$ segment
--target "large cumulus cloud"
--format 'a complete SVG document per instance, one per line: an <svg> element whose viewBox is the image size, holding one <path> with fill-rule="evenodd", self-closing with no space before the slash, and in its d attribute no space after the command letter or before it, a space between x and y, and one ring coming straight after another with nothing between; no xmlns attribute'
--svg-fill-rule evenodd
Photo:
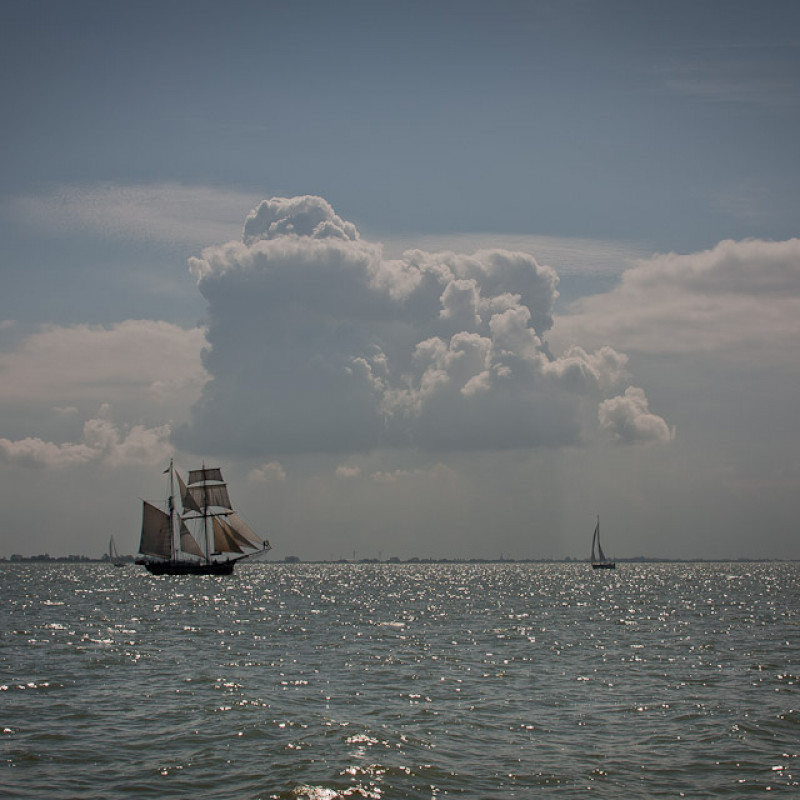
<svg viewBox="0 0 800 800"><path fill-rule="evenodd" d="M573 346L555 357L547 346L547 333L552 327L558 280L556 273L527 254L494 249L468 255L410 250L397 259L384 258L380 244L364 241L353 224L339 217L323 198L308 196L265 200L247 217L242 240L210 248L189 263L208 305L205 366L211 378L194 410L193 423L179 434L184 444L202 452L259 455L276 452L354 451L383 446L408 445L436 450L552 446L585 441L605 425L599 410L627 387L626 356L604 346L591 353ZM628 424L624 441L663 439L652 432L669 429L663 425ZM644 401L627 405L627 416L646 413L649 423L656 419Z"/></svg>

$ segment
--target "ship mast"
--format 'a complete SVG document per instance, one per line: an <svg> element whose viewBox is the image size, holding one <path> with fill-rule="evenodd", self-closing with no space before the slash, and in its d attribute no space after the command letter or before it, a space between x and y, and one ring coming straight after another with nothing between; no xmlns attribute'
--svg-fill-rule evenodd
<svg viewBox="0 0 800 800"><path fill-rule="evenodd" d="M206 563L211 561L210 556L211 550L209 542L208 517L208 504L207 481L206 470L204 460L202 465L203 487L203 525Z"/></svg>
<svg viewBox="0 0 800 800"><path fill-rule="evenodd" d="M170 519L170 526L171 546L172 556L174 560L178 560L179 556L179 547L177 543L175 520L176 512L174 500L174 461L171 457L169 469L170 479L170 490L168 504Z"/></svg>

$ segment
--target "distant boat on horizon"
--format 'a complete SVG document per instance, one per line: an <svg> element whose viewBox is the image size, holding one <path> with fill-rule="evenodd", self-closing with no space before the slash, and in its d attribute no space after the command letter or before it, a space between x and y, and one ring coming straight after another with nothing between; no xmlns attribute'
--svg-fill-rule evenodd
<svg viewBox="0 0 800 800"><path fill-rule="evenodd" d="M596 525L592 539L591 558L591 564L593 569L615 569L615 562L607 558L604 553L600 541L599 516L598 514Z"/></svg>
<svg viewBox="0 0 800 800"><path fill-rule="evenodd" d="M119 556L113 536L111 536L109 544L109 562L115 567L124 567L127 562Z"/></svg>
<svg viewBox="0 0 800 800"><path fill-rule="evenodd" d="M143 557L137 559L135 563L144 566L151 573L157 575L231 575L237 562L267 553L272 548L268 540L261 540L250 527L233 509L219 468L202 468L189 471L188 480L185 484L172 460L165 473L169 473L169 493L166 512L147 501L143 501L142 529L139 552ZM174 499L176 479L183 513L179 513Z"/></svg>

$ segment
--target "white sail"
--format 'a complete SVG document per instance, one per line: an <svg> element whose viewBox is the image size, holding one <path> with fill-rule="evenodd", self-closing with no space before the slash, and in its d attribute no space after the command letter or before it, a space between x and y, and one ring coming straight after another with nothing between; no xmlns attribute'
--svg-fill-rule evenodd
<svg viewBox="0 0 800 800"><path fill-rule="evenodd" d="M599 533L598 536L598 552L599 560L602 561L606 561L607 559L603 551L599 538Z"/></svg>
<svg viewBox="0 0 800 800"><path fill-rule="evenodd" d="M116 545L113 535L112 537L111 535L109 545L109 554L108 558L110 563L115 566L122 566L126 563L124 559L120 558Z"/></svg>
<svg viewBox="0 0 800 800"><path fill-rule="evenodd" d="M195 499L189 491L177 470L175 470L175 474L178 480L180 495L184 511L193 511L202 514L202 509L201 505L197 503Z"/></svg>
<svg viewBox="0 0 800 800"><path fill-rule="evenodd" d="M198 556L203 558L203 553L195 538L188 529L183 519L181 517L180 524L180 545L183 552Z"/></svg>
<svg viewBox="0 0 800 800"><path fill-rule="evenodd" d="M188 483L191 486L195 484L211 481L223 482L220 468L209 468L203 467L202 469L189 470Z"/></svg>
<svg viewBox="0 0 800 800"><path fill-rule="evenodd" d="M187 490L187 495L195 505L188 506L194 510L199 510L202 514L202 509L214 506L227 509L231 509L231 502L228 493L227 488L225 484L208 485L189 486ZM184 508L188 504L184 501Z"/></svg>
<svg viewBox="0 0 800 800"><path fill-rule="evenodd" d="M244 545L255 548L259 548L263 547L264 543L246 522L235 512L226 517L225 521L230 528L235 532Z"/></svg>
<svg viewBox="0 0 800 800"><path fill-rule="evenodd" d="M143 501L143 519L139 552L148 555L170 558L172 554L172 533L170 516L166 513L146 501Z"/></svg>
<svg viewBox="0 0 800 800"><path fill-rule="evenodd" d="M598 516L592 540L591 559L591 563L594 568L600 568L615 569L615 562L607 558L603 550L600 542L599 521L599 514Z"/></svg>
<svg viewBox="0 0 800 800"><path fill-rule="evenodd" d="M237 543L231 529L218 517L213 517L212 522L215 551L220 553L227 552L240 553L244 552Z"/></svg>

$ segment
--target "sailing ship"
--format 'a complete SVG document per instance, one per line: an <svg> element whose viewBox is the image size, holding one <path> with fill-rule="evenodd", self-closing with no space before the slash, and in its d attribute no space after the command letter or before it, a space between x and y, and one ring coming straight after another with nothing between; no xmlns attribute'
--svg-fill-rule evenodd
<svg viewBox="0 0 800 800"><path fill-rule="evenodd" d="M109 544L109 550L108 561L115 567L125 567L126 561L119 556L113 536L111 536Z"/></svg>
<svg viewBox="0 0 800 800"><path fill-rule="evenodd" d="M607 558L604 553L600 542L599 515L598 515L592 541L591 558L591 564L593 569L615 569L615 562Z"/></svg>
<svg viewBox="0 0 800 800"><path fill-rule="evenodd" d="M233 508L220 469L204 467L189 471L186 483L171 462L164 474L169 473L169 493L166 511L143 500L143 517L139 552L144 556L136 561L154 575L230 575L239 561L262 555L271 549L269 542L260 538ZM175 501L176 482L179 493L181 512Z"/></svg>

